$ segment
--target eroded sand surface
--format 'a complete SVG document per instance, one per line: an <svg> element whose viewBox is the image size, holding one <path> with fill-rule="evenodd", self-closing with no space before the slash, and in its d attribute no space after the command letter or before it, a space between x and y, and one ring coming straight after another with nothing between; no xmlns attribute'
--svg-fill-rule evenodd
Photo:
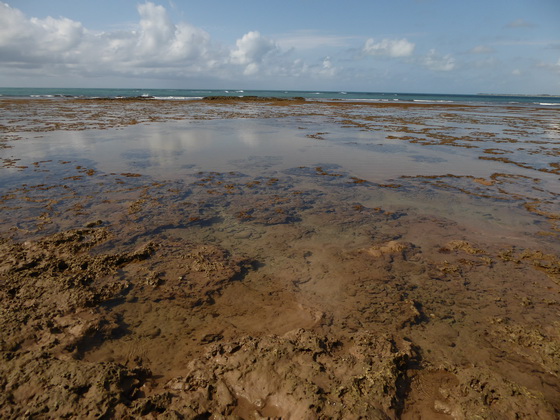
<svg viewBox="0 0 560 420"><path fill-rule="evenodd" d="M149 101L3 100L0 207L0 320L1 324L0 411L1 418L360 418L386 419L557 418L560 414L560 269L558 175L560 135L556 110L520 107L497 109L427 105L376 105L251 101L165 102ZM82 157L49 149L37 160L25 143L71 138L73 132L101 129L95 138L126 138L128 124L138 131L146 122L201 121L205 128L224 127L238 119L268 121L255 132L257 137L274 136L274 126L290 126L321 159L296 164L278 155L235 156L220 170L209 170L185 160L181 166L168 156L169 170L158 175L145 152L125 155L118 169L84 147ZM342 144L348 152L398 148L382 171L348 164L338 149ZM457 154L457 171L439 171L450 151ZM417 167L395 167L403 147L412 147L406 152ZM465 173L471 161L484 165Z"/></svg>

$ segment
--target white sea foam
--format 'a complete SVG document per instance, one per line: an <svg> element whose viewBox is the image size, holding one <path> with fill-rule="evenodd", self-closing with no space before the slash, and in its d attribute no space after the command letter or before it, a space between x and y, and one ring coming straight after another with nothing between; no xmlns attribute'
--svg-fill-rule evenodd
<svg viewBox="0 0 560 420"><path fill-rule="evenodd" d="M414 99L413 102L419 102L436 103L452 103L455 101L441 100L422 100Z"/></svg>
<svg viewBox="0 0 560 420"><path fill-rule="evenodd" d="M541 102L543 103L538 103L539 105L548 106L560 106L560 103L551 103Z"/></svg>
<svg viewBox="0 0 560 420"><path fill-rule="evenodd" d="M350 98L348 99L338 99L338 100L346 102L382 102L399 101L399 99L384 99L364 98ZM326 101L330 100L328 98L324 100Z"/></svg>
<svg viewBox="0 0 560 420"><path fill-rule="evenodd" d="M204 98L202 96L196 97L175 96L174 96L168 96L164 97L154 97L154 99L163 100L199 100Z"/></svg>

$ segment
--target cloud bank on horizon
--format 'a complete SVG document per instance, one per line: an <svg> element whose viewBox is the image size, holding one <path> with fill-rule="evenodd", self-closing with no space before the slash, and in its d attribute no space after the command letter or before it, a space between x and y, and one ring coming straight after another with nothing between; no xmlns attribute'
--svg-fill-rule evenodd
<svg viewBox="0 0 560 420"><path fill-rule="evenodd" d="M501 93L539 93L560 94L560 30L547 27L547 23L534 22L523 16L497 23L493 30L480 30L475 22L471 22L473 30L469 36L463 36L460 27L455 34L451 21L436 30L387 32L385 27L373 25L353 32L327 31L322 28L297 28L281 33L262 33L268 26L265 18L254 20L256 25L229 42L220 41L207 30L181 19L174 19L177 6L172 2L167 6L148 1L136 5L137 21L105 30L89 28L79 21L63 16L37 18L5 2L0 2L0 86L88 87L239 88L254 89L300 89L466 93L488 92ZM411 3L418 5L419 0L406 0ZM426 0L430 3L442 3L437 0Z"/></svg>

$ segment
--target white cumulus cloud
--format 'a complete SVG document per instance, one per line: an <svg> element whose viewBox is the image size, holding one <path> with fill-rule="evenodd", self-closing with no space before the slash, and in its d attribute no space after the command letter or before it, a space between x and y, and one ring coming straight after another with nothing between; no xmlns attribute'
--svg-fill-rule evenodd
<svg viewBox="0 0 560 420"><path fill-rule="evenodd" d="M136 30L130 31L117 31L95 35L89 38L89 48L98 50L101 59L106 63L116 63L125 68L130 66L152 68L156 66L163 68L168 67L181 67L187 70L190 68L195 69L206 68L216 54L212 45L209 34L199 28L183 22L177 24L173 23L165 8L151 3L145 3L138 6L138 10L141 19Z"/></svg>
<svg viewBox="0 0 560 420"><path fill-rule="evenodd" d="M440 55L435 49L431 49L426 56L422 57L421 64L427 68L434 71L453 71L456 67L456 61L450 54L444 55Z"/></svg>
<svg viewBox="0 0 560 420"><path fill-rule="evenodd" d="M236 48L230 52L231 63L240 65L245 67L243 73L246 75L252 75L257 74L260 70L260 66L267 56L269 56L279 52L279 48L273 40L263 36L257 31L250 31L241 38L236 41Z"/></svg>
<svg viewBox="0 0 560 420"><path fill-rule="evenodd" d="M96 33L86 30L81 23L65 18L57 19L50 17L44 19L28 18L18 10L0 2L0 62L15 67L29 68L32 62L37 66L55 66L60 69L65 66L83 74L92 74L96 72L118 74L131 74L164 72L170 68L180 67L184 70L196 71L212 66L219 54L219 49L211 44L210 36L204 31L186 23L173 24L165 8L149 2L138 5L140 20L135 29Z"/></svg>
<svg viewBox="0 0 560 420"><path fill-rule="evenodd" d="M236 41L236 48L231 53L231 61L236 64L247 65L253 63L260 63L266 55L274 51L278 51L278 48L275 42L270 39L263 36L257 31L250 31L241 38Z"/></svg>
<svg viewBox="0 0 560 420"><path fill-rule="evenodd" d="M17 9L11 7L7 4L0 2L0 60L15 65L19 63L28 63L42 61L66 60L73 50L80 45L84 37L84 29L80 23L65 18L55 19L51 17L44 19L31 18L27 19L23 13Z"/></svg>
<svg viewBox="0 0 560 420"><path fill-rule="evenodd" d="M201 29L183 22L176 24L172 22L165 8L151 3L146 3L138 5L138 10L141 17L138 34L133 51L137 58L149 62L155 59L159 62L175 62L179 63L204 58L211 48L210 41L210 35Z"/></svg>
<svg viewBox="0 0 560 420"><path fill-rule="evenodd" d="M321 74L328 76L335 76L337 73L337 69L332 62L331 58L328 56L323 59L322 64Z"/></svg>
<svg viewBox="0 0 560 420"><path fill-rule="evenodd" d="M362 51L364 54L371 55L376 55L394 57L406 57L412 55L415 48L415 44L410 42L406 39L383 39L377 42L374 38L370 38L366 41Z"/></svg>
<svg viewBox="0 0 560 420"><path fill-rule="evenodd" d="M254 30L241 35L232 45L221 44L212 39L211 35L199 27L183 21L177 22L166 7L147 1L137 4L138 21L132 25L102 32L89 30L79 22L62 17L58 18L48 17L41 19L27 16L19 10L0 0L0 80L16 83L16 79L30 83L53 80L60 84L96 78L102 83L106 80L138 79L143 80L196 80L219 85L249 81L264 86L289 85L303 87L320 84L330 87L333 82L347 81L354 83L356 73L366 78L370 75L367 62L356 58L355 53L360 47L351 48L354 37L324 35L311 31L301 31L277 40ZM412 57L416 45L404 38L369 39L361 44L362 58L367 55L400 58ZM425 57L412 58L408 61L436 70L444 71L453 69L456 63L452 57L438 55L433 51Z"/></svg>

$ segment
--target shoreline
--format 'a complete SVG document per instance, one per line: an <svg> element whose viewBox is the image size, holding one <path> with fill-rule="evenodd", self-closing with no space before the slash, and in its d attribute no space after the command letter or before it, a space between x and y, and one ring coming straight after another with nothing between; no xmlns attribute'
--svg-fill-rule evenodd
<svg viewBox="0 0 560 420"><path fill-rule="evenodd" d="M332 91L301 91L279 90L231 90L155 89L117 89L37 88L0 88L0 97L15 98L86 99L129 99L190 100L198 100L208 97L242 98L247 97L285 99L297 97L312 101L337 101L380 102L408 102L449 103L502 106L506 105L545 106L560 106L559 97L554 95L519 95L507 94L503 95L495 94L454 94L387 92L354 92Z"/></svg>
<svg viewBox="0 0 560 420"><path fill-rule="evenodd" d="M553 108L502 106L488 113L486 106L449 104L322 102L252 99L184 101L128 100L0 100L0 150L3 154L0 178L11 181L0 189L0 248L5 259L0 263L3 332L0 338L3 377L0 413L4 419L30 416L171 416L187 418L199 415L308 418L335 417L403 418L524 417L555 418L560 411L560 270L557 144L560 133L548 127L557 118ZM399 164L401 176L382 176ZM359 166L361 156L372 165ZM441 172L449 164L457 170Z"/></svg>

